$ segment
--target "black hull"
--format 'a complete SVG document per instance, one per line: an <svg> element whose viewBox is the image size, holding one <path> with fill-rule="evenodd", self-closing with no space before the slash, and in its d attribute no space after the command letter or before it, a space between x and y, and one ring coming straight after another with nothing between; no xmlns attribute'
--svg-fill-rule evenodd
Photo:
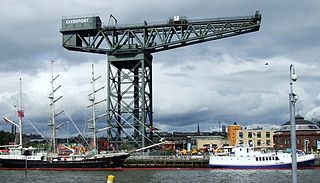
<svg viewBox="0 0 320 183"><path fill-rule="evenodd" d="M107 157L92 159L88 159L77 161L43 161L39 160L37 161L33 160L29 160L28 159L27 164L25 160L6 159L0 159L0 167L3 168L8 168L19 169L24 168L27 166L28 169L88 169L93 168L91 169L98 168L117 168L122 167L125 160L128 156L129 155L122 155L118 156Z"/></svg>

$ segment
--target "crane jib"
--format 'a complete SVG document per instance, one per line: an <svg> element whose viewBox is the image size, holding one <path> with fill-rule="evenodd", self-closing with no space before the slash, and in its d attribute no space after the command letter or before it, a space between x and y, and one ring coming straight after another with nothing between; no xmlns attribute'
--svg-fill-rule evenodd
<svg viewBox="0 0 320 183"><path fill-rule="evenodd" d="M260 30L261 14L257 11L254 15L248 16L212 18L192 20L182 16L175 16L171 17L166 21L154 23L145 22L142 24L118 25L118 24L104 26L103 27L99 16L75 18L68 18L62 19L62 26L61 31L63 40L62 44L66 49L75 51L88 52L102 54L125 54L135 52L137 53L145 51L152 53L190 45L239 35Z"/></svg>

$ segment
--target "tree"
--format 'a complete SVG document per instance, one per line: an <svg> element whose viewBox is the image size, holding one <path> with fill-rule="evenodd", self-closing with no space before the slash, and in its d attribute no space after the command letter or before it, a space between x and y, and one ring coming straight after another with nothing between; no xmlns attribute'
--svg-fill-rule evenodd
<svg viewBox="0 0 320 183"><path fill-rule="evenodd" d="M0 131L0 145L8 145L10 141L11 142L14 142L15 135L11 133L3 131Z"/></svg>

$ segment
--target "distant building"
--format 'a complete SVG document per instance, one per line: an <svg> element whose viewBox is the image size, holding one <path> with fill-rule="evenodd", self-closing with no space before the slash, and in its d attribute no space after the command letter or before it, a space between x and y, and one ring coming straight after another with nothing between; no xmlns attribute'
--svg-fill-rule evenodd
<svg viewBox="0 0 320 183"><path fill-rule="evenodd" d="M237 144L237 131L242 129L241 128L241 127L242 126L238 125L235 121L233 125L230 125L227 127L228 131L227 138L228 139L230 143L229 145L233 146Z"/></svg>
<svg viewBox="0 0 320 183"><path fill-rule="evenodd" d="M197 132L159 132L154 136L153 141L157 142L162 138L166 139L167 141L171 141L174 143L174 147L177 149L181 150L183 149L187 149L187 145L190 144L194 147L198 148L198 149L210 144L219 146L221 143L228 144L228 141L226 140L226 133L218 132L201 132L199 128L198 127ZM224 141L219 140L221 139L225 139Z"/></svg>
<svg viewBox="0 0 320 183"><path fill-rule="evenodd" d="M206 149L204 148L210 149L210 147L211 145L211 148L216 149L216 148L224 145L227 146L229 145L229 142L225 137L221 136L196 136L194 137L196 141L196 145L198 149Z"/></svg>
<svg viewBox="0 0 320 183"><path fill-rule="evenodd" d="M317 125L310 121L306 120L302 117L298 114L295 118L296 128L297 150L303 150L306 152L311 152L312 150L316 151L317 149L317 141L320 141L320 129ZM275 132L274 137L275 149L278 150L283 150L290 149L291 147L291 135L290 130L291 128L290 121L288 121L281 126L280 129Z"/></svg>
<svg viewBox="0 0 320 183"><path fill-rule="evenodd" d="M227 131L226 130L226 126L224 125L222 125L222 133L226 133Z"/></svg>
<svg viewBox="0 0 320 183"><path fill-rule="evenodd" d="M235 133L237 133L237 145L242 145L246 147L250 147L248 146L254 147L257 149L273 149L273 144L274 146L273 139L273 135L275 130L268 130L261 128L258 128L254 129L249 129L239 130Z"/></svg>

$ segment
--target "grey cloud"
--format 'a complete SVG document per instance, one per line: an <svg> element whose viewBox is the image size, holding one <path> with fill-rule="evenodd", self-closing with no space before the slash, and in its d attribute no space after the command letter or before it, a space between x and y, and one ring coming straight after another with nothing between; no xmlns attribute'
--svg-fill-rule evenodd
<svg viewBox="0 0 320 183"><path fill-rule="evenodd" d="M31 81L37 78L43 78L45 74L50 72L48 61L52 59L63 64L59 66L65 75L73 79L68 89L78 89L85 86L84 71L74 70L84 63L94 63L99 64L106 59L104 55L96 55L65 50L61 45L60 23L62 16L73 16L93 14L99 14L106 24L110 13L118 18L119 24L137 23L167 20L169 16L182 15L192 19L216 17L252 15L259 9L262 14L262 22L260 31L253 33L186 47L154 54L154 101L155 116L156 122L168 125L171 129L184 125L186 129L193 129L198 121L209 130L211 125L217 126L216 121L230 123L237 120L243 124L260 123L269 123L276 124L288 118L287 94L288 90L288 67L290 63L294 63L299 74L299 79L295 86L300 93L302 98L297 108L304 114L317 114L319 103L318 97L319 79L318 69L319 65L319 33L320 27L317 23L320 15L318 1L314 0L306 2L296 0L272 1L235 0L222 2L217 0L201 1L195 0L185 1L179 0L149 1L145 0L132 2L109 0L88 1L84 0L67 1L4 0L0 14L0 22L2 26L0 32L0 76L18 75L29 76ZM84 96L85 90L71 95L67 92L68 98L66 108L74 108L74 117L79 121L84 118L81 114L76 115L78 110L85 107L82 101L72 102L71 96L78 100ZM14 101L15 95L8 97L6 93L12 93L17 83L8 83L8 90L1 86L0 101ZM47 121L45 112L34 117L35 121ZM6 114L9 110L1 104L0 112ZM264 66L265 61L269 63L268 67ZM44 124L40 124L41 128L46 128ZM32 103L31 99L24 102ZM34 105L26 104L36 109Z"/></svg>

